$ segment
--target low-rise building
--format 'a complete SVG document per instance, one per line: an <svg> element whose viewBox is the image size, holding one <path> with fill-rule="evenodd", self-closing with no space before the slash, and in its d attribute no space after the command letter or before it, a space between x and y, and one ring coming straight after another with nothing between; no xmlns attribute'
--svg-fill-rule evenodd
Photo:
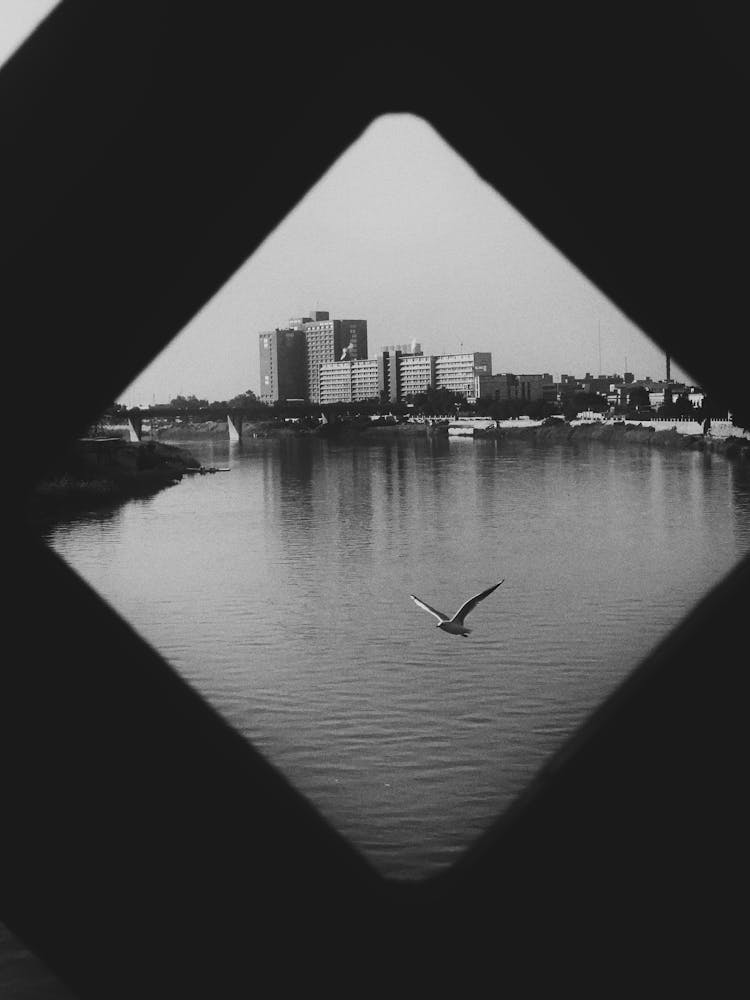
<svg viewBox="0 0 750 1000"><path fill-rule="evenodd" d="M528 402L539 401L545 398L545 389L553 384L553 376L547 373L539 374L526 374L501 373L493 375L478 375L475 379L473 399L491 399L497 402L513 400Z"/></svg>

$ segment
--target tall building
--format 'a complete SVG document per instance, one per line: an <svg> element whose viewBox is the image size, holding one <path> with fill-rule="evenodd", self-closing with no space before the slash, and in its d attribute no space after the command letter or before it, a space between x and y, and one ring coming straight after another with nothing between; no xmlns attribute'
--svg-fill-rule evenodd
<svg viewBox="0 0 750 1000"><path fill-rule="evenodd" d="M270 334L260 334L261 366L261 399L270 402L287 398L306 398L314 402L320 402L320 370L322 364L337 361L367 359L367 320L331 319L327 311L315 311L310 315L290 319L285 330L274 332L295 334L295 350L282 355L273 339L267 344L264 338L269 338ZM303 373L301 386L299 384L299 365L298 344L301 344ZM286 391L287 385L285 379L297 390L292 394ZM287 374L285 366L289 363L291 371ZM264 357L264 352L271 352L269 357Z"/></svg>
<svg viewBox="0 0 750 1000"><path fill-rule="evenodd" d="M492 357L490 352L471 352L441 355L424 355L418 341L384 347L375 358L368 358L367 321L362 319L331 319L328 312L316 311L309 315L290 319L286 328L260 334L261 400L269 403L292 398L305 398L315 403L386 398L393 402L426 392L430 388L451 390L469 399L476 398L477 378L492 376ZM524 385L522 398L531 398L531 391ZM533 381L537 376L522 377Z"/></svg>
<svg viewBox="0 0 750 1000"><path fill-rule="evenodd" d="M288 328L266 332L259 335L260 362L260 398L262 402L271 404L280 400L305 398L306 393L307 375L304 331Z"/></svg>
<svg viewBox="0 0 750 1000"><path fill-rule="evenodd" d="M320 402L320 389L319 385L320 367L323 363L345 360L367 359L367 320L330 319L327 314L316 313L315 317L303 322L301 327L305 334L307 357L307 397L314 402Z"/></svg>

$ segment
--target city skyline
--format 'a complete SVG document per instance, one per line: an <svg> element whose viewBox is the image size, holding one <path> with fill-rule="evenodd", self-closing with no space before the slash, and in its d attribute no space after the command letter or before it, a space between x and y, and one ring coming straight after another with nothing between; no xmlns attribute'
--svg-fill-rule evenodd
<svg viewBox="0 0 750 1000"><path fill-rule="evenodd" d="M426 121L409 114L389 114L374 121L186 327L118 397L117 402L142 405L190 394L209 399L228 399L249 389L259 395L258 333L284 327L289 318L327 309L331 316L361 316L367 320L370 346L418 339L429 354L490 351L496 371L568 373L576 375L634 372L637 377L664 377L664 353L457 154ZM693 381L672 360L673 379Z"/></svg>

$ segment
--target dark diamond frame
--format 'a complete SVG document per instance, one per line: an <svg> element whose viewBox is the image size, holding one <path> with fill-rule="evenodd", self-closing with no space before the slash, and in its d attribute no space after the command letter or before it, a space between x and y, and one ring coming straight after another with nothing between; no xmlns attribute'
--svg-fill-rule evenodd
<svg viewBox="0 0 750 1000"><path fill-rule="evenodd" d="M676 942L693 963L711 954L709 940L728 941L735 928L731 905L741 852L731 847L741 782L740 691L750 564L747 560L703 601L581 730L489 834L450 873L419 885L387 883L69 569L22 528L24 500L40 469L144 368L374 118L394 110L420 114L633 320L738 413L747 413L744 263L737 245L748 231L741 64L731 23L690 6L673 16L616 4L605 9L412 18L384 10L347 15L241 12L241 5L192 5L158 0L143 6L65 0L0 73L4 193L2 310L16 454L8 461L17 503L10 517L12 609L2 696L5 771L0 893L3 920L83 997L186 996L205 983L204 996L237 995L269 976L279 991L301 985L349 994L377 982L432 989L452 974L473 979L516 968L525 945L535 949L530 978L554 947L631 943L620 955L637 964L631 940Z"/></svg>

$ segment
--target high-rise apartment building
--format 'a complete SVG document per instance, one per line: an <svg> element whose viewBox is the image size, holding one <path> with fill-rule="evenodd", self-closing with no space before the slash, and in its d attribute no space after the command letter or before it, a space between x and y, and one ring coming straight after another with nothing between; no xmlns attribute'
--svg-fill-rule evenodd
<svg viewBox="0 0 750 1000"><path fill-rule="evenodd" d="M304 355L304 383L298 396L320 403L320 369L322 364L343 360L358 360L367 358L367 320L331 319L327 311L314 311L312 315L290 319L286 329L300 336ZM264 378L273 374L263 368L264 335L261 333L261 398L265 399L264 392ZM288 398L280 394L275 399ZM274 384L271 377L269 385Z"/></svg>
<svg viewBox="0 0 750 1000"><path fill-rule="evenodd" d="M304 398L306 394L307 378L305 343L304 331L288 328L266 332L259 335L260 360L260 398L262 402L271 404L280 400Z"/></svg>
<svg viewBox="0 0 750 1000"><path fill-rule="evenodd" d="M391 395L391 399L405 399L411 396L423 393L429 389L435 387L435 369L436 359L434 355L411 354L395 354L394 376L391 386L391 394L395 389L395 395Z"/></svg>
<svg viewBox="0 0 750 1000"><path fill-rule="evenodd" d="M485 376L491 373L492 363L491 352L477 352L453 355L425 355L421 353L403 353L397 349L390 349L384 356L384 387L391 401L403 400L423 393L432 388L444 388L461 394L467 398L473 398L475 394L475 380L480 375Z"/></svg>
<svg viewBox="0 0 750 1000"><path fill-rule="evenodd" d="M430 388L444 388L470 398L475 397L477 377L491 376L492 357L489 351L441 355L424 355L418 341L384 347L375 358L367 358L367 320L331 319L328 312L316 311L310 315L290 319L286 328L260 334L261 400L269 403L292 398L305 398L315 403L348 402L385 398L395 402L426 392Z"/></svg>

